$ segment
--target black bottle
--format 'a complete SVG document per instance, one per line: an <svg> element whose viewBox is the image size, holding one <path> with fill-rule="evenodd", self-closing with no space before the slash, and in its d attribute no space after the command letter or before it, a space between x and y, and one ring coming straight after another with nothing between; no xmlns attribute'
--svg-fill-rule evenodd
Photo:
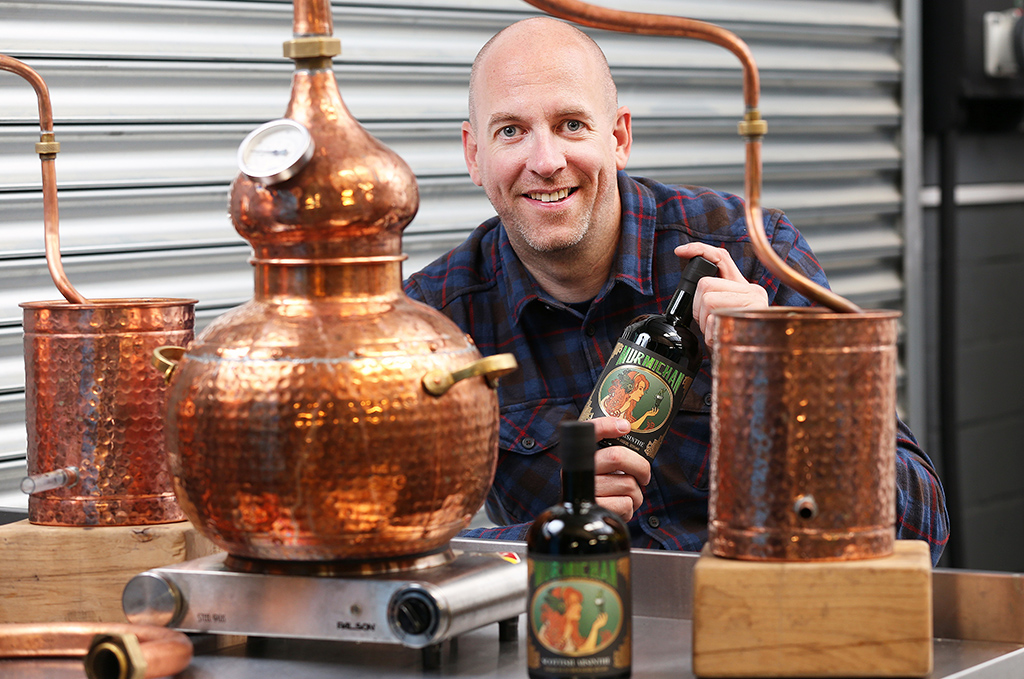
<svg viewBox="0 0 1024 679"><path fill-rule="evenodd" d="M697 283L700 279L717 273L717 266L698 255L688 262L675 292L663 314L650 314L637 317L624 330L580 415L580 421L608 415L625 418L631 422L632 431L616 439L600 441L600 446L623 445L653 460L670 426L671 422L702 363L703 356L698 339L689 329Z"/></svg>
<svg viewBox="0 0 1024 679"><path fill-rule="evenodd" d="M629 677L631 670L631 608L629 532L621 517L595 503L594 469L595 435L591 422L568 421L561 424L559 450L562 463L562 503L548 509L535 520L527 534L527 555L529 578L527 667L531 679L566 679L582 677L597 679Z"/></svg>

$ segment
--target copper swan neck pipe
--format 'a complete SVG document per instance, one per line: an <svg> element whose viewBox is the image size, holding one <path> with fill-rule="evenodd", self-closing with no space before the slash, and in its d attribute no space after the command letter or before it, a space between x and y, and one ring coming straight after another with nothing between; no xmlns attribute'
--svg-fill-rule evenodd
<svg viewBox="0 0 1024 679"><path fill-rule="evenodd" d="M75 289L68 279L63 269L60 253L57 193L54 161L60 145L54 140L52 110L47 86L39 74L21 61L0 54L0 70L6 70L22 77L32 85L37 94L40 124L40 142L35 146L42 165L42 185L44 205L44 219L45 251L48 268L55 285L68 301L75 304L89 304L88 300Z"/></svg>
<svg viewBox="0 0 1024 679"><path fill-rule="evenodd" d="M329 36L333 34L332 16L330 0L295 0L293 7L294 16L293 33L296 37L303 36L325 35Z"/></svg>
<svg viewBox="0 0 1024 679"><path fill-rule="evenodd" d="M579 0L525 0L530 4L551 15L583 26L618 32L698 39L721 46L733 53L740 60L743 70L744 101L747 109L744 119L739 125L740 134L746 139L745 199L745 214L754 251L762 263L785 283L813 301L840 312L857 313L862 311L856 304L817 284L788 266L773 250L764 231L761 204L762 167L761 158L761 139L768 129L758 110L760 91L758 68L748 47L738 36L716 25L688 18L613 10L588 4Z"/></svg>

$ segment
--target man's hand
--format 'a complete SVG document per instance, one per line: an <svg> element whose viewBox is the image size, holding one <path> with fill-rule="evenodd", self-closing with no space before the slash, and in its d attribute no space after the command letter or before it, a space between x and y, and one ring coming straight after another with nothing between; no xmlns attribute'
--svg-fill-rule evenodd
<svg viewBox="0 0 1024 679"><path fill-rule="evenodd" d="M595 455L595 492L597 503L622 517L624 521L628 521L643 502L643 487L649 483L651 476L650 462L642 456L627 448L620 446L613 446L605 448L598 448ZM595 427L596 440L616 438L630 431L629 422L625 419L609 417L591 419Z"/></svg>
<svg viewBox="0 0 1024 679"><path fill-rule="evenodd" d="M717 265L719 270L719 277L705 277L699 281L695 295L693 313L709 347L713 341L709 326L713 324L711 316L716 310L729 309L742 309L755 310L768 308L768 298L766 290L758 285L749 283L743 276L727 251L704 243L694 242L677 247L674 252L680 258L687 261L696 256L701 256Z"/></svg>

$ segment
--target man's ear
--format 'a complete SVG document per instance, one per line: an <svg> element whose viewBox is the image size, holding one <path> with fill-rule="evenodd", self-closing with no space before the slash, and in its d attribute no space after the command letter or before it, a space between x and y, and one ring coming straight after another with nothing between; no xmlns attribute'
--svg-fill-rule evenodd
<svg viewBox="0 0 1024 679"><path fill-rule="evenodd" d="M613 134L616 141L615 151L616 161L616 166L618 170L624 170L628 161L631 149L632 142L631 119L631 113L627 106L623 106L618 109Z"/></svg>
<svg viewBox="0 0 1024 679"><path fill-rule="evenodd" d="M474 132L471 125L467 120L462 123L462 143L466 165L472 180L477 186L482 186L477 159L477 154L478 148Z"/></svg>

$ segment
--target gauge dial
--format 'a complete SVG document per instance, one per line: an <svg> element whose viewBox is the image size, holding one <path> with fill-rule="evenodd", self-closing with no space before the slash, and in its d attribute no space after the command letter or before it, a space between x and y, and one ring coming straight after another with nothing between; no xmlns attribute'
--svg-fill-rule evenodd
<svg viewBox="0 0 1024 679"><path fill-rule="evenodd" d="M241 171L255 181L265 184L273 184L285 181L296 175L312 158L315 148L315 144L307 128L293 119L283 118L265 123L254 130L242 141L238 151L238 164Z"/></svg>

